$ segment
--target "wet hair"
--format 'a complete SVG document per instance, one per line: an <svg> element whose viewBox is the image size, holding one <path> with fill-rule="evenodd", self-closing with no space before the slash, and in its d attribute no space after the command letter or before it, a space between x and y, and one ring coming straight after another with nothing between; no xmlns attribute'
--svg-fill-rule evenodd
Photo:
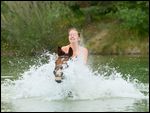
<svg viewBox="0 0 150 113"><path fill-rule="evenodd" d="M74 30L78 32L78 36L80 37L80 32L74 27L71 28L67 31L70 32L72 30Z"/></svg>

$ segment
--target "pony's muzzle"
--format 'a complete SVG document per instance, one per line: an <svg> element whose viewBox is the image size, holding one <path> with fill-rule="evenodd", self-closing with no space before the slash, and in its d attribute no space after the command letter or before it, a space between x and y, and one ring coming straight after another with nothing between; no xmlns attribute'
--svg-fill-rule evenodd
<svg viewBox="0 0 150 113"><path fill-rule="evenodd" d="M58 83L61 83L62 81L62 77L55 77L55 81Z"/></svg>
<svg viewBox="0 0 150 113"><path fill-rule="evenodd" d="M57 71L55 72L54 70L55 80L57 83L61 83L63 78L65 78L63 76L63 72Z"/></svg>
<svg viewBox="0 0 150 113"><path fill-rule="evenodd" d="M59 80L54 80L58 83L61 83L63 81Z"/></svg>
<svg viewBox="0 0 150 113"><path fill-rule="evenodd" d="M61 83L64 78L63 73L63 66L65 65L61 66L63 65L60 65L56 66L54 71L53 72L55 76L55 80L57 83Z"/></svg>

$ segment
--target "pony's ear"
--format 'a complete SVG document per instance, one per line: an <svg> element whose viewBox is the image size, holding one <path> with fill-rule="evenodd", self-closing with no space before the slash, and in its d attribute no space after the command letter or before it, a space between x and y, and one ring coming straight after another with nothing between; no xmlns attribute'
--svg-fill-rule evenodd
<svg viewBox="0 0 150 113"><path fill-rule="evenodd" d="M73 51L71 47L70 46L68 54L70 58L73 54Z"/></svg>
<svg viewBox="0 0 150 113"><path fill-rule="evenodd" d="M64 50L63 52L61 48L62 47L58 47L58 56L61 56L65 54Z"/></svg>

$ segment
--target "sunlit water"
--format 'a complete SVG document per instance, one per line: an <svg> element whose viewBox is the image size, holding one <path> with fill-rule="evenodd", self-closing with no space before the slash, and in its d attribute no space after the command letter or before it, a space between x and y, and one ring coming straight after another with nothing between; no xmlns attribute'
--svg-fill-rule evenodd
<svg viewBox="0 0 150 113"><path fill-rule="evenodd" d="M1 97L1 101L2 107L1 111L61 111L140 111L144 110L145 111L149 111L149 83L142 83L136 79L130 79L130 75L126 75L126 78L124 78L122 73L117 71L115 68L110 67L107 65L101 65L97 68L104 68L99 73L98 69L94 71L89 65L84 65L80 62L75 60L73 61L68 61L69 68L65 69L64 72L65 78L62 83L55 83L53 72L55 64L56 55L47 53L45 55L49 58L48 62L44 63L40 63L40 65L31 65L30 68L19 75L19 78L15 79L3 79L1 86L2 90ZM38 60L40 61L41 56Z"/></svg>

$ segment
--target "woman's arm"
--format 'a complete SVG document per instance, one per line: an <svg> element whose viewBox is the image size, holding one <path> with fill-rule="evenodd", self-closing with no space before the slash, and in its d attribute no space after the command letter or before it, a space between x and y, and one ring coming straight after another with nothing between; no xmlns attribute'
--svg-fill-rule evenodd
<svg viewBox="0 0 150 113"><path fill-rule="evenodd" d="M87 48L83 48L83 56L84 64L87 64L88 56L88 52Z"/></svg>

